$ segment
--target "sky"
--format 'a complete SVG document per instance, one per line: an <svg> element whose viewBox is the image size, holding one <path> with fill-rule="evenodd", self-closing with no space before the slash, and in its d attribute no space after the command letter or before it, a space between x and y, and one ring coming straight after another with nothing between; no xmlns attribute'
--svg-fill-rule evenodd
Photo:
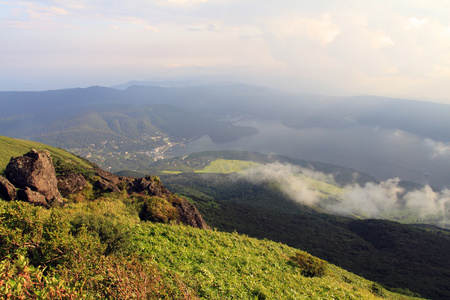
<svg viewBox="0 0 450 300"><path fill-rule="evenodd" d="M450 104L450 2L446 0L276 0L72 0L8 1L0 0L0 90L42 90L91 86L95 85L110 86L134 80L184 80L193 78L223 81L237 81L301 93L339 96L372 95L405 98L439 102Z"/></svg>

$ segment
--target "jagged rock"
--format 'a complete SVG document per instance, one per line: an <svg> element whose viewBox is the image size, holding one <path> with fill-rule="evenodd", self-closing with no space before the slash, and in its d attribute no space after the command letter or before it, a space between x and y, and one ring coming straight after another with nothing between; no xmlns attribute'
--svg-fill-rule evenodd
<svg viewBox="0 0 450 300"><path fill-rule="evenodd" d="M182 223L198 228L205 229L209 228L203 219L200 213L194 205L190 203L184 198L179 197L172 194L161 182L158 177L152 176L147 176L143 178L137 178L132 181L128 190L129 193L144 193L150 196L154 196L166 199L176 208L179 214L180 219L178 220Z"/></svg>
<svg viewBox="0 0 450 300"><path fill-rule="evenodd" d="M22 156L12 158L6 168L5 173L6 177L15 187L24 189L28 188L32 191L38 192L44 196L47 202L58 203L62 204L62 197L57 187L57 180L55 170L48 152L44 151L38 151L34 149Z"/></svg>
<svg viewBox="0 0 450 300"><path fill-rule="evenodd" d="M8 180L5 177L1 176L0 177L0 198L1 198L9 201L18 199L17 198L17 194L15 186Z"/></svg>
<svg viewBox="0 0 450 300"><path fill-rule="evenodd" d="M99 178L94 184L95 189L105 192L119 192L125 188L129 194L138 193L143 193L148 195L166 199L176 208L179 214L180 222L191 226L203 229L209 228L203 219L200 213L195 206L187 201L186 199L176 196L169 191L156 176L147 176L143 178L123 177L115 175L101 169L97 169L96 174Z"/></svg>
<svg viewBox="0 0 450 300"><path fill-rule="evenodd" d="M110 193L112 192L117 193L121 191L117 185L102 178L101 178L94 183L94 188L98 190L101 190L105 192Z"/></svg>
<svg viewBox="0 0 450 300"><path fill-rule="evenodd" d="M202 217L200 213L195 206L187 201L186 199L182 198L180 203L175 206L177 209L179 213L180 217L180 221L185 224L189 225L196 228L205 229L209 229L209 227L206 223Z"/></svg>
<svg viewBox="0 0 450 300"><path fill-rule="evenodd" d="M95 175L101 178L94 182L94 188L105 192L120 192L121 188L121 186L126 187L127 183L132 181L133 179L128 177L124 177L118 176L108 172L101 169L97 169Z"/></svg>
<svg viewBox="0 0 450 300"><path fill-rule="evenodd" d="M85 186L86 188L87 183L86 179L80 174L79 174L70 173L65 175L59 176L57 178L58 182L57 186L60 192L63 197L67 197L68 195L77 193L81 191Z"/></svg>
<svg viewBox="0 0 450 300"><path fill-rule="evenodd" d="M19 200L28 202L38 206L43 206L48 208L50 206L45 196L37 191L33 191L28 187L23 188L25 189L19 190L18 194L18 198Z"/></svg>
<svg viewBox="0 0 450 300"><path fill-rule="evenodd" d="M129 193L146 193L151 196L155 196L159 197L166 198L166 196L171 195L171 194L158 178L153 176L147 176L143 178L138 178L131 182L131 186L128 190Z"/></svg>

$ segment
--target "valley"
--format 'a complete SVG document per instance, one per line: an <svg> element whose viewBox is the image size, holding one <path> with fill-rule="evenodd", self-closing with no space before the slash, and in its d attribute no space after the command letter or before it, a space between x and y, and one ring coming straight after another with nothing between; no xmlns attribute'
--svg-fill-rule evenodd
<svg viewBox="0 0 450 300"><path fill-rule="evenodd" d="M358 276L300 250L266 239L257 239L237 233L227 233L206 227L196 208L185 199L168 191L155 175L142 178L120 177L104 171L78 157L59 149L39 143L0 137L0 172L12 180L10 163L6 168L2 165L13 155L20 155L14 159L17 172L24 172L28 185L36 184L29 178L42 176L45 167L46 175L54 178L84 177L83 189L73 192L65 192L58 205L47 203L44 196L45 205L36 206L26 201L13 201L6 199L0 201L0 295L10 298L79 299L122 298L208 299L227 298L254 299L261 298L307 299L328 297L366 299L419 299L417 294L402 286L386 287ZM237 161L219 161L216 165L245 166ZM43 161L54 162L55 169ZM1 177L2 184L8 179ZM254 155L264 160L262 155Z"/></svg>
<svg viewBox="0 0 450 300"><path fill-rule="evenodd" d="M450 164L449 138L447 132L438 128L446 127L448 106L395 99L363 97L362 99L296 95L239 84L229 85L177 88L132 86L122 91L100 87L54 91L22 93L0 92L0 134L23 139L37 141L75 153L83 161L88 160L109 171L121 176L145 177L158 175L162 183L179 196L187 199L196 206L210 226L219 231L242 234L256 238L273 240L308 252L322 259L380 283L385 289L437 299L448 298L446 253L448 253L450 220L449 192ZM419 128L408 119L415 118L423 122ZM413 115L406 117L403 112L407 106ZM86 196L73 196L78 200Z"/></svg>

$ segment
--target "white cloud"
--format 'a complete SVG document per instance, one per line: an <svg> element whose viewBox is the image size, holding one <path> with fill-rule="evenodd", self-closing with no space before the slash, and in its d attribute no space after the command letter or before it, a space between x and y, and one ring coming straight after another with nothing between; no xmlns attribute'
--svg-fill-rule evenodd
<svg viewBox="0 0 450 300"><path fill-rule="evenodd" d="M406 26L404 27L408 30L418 27L420 27L427 23L428 23L428 19L420 19L420 20L414 17L413 17L408 20Z"/></svg>
<svg viewBox="0 0 450 300"><path fill-rule="evenodd" d="M369 182L362 186L357 184L345 186L342 190L329 191L333 201L326 200L326 196L319 191L316 180L336 185L333 176L289 164L274 163L248 169L236 175L238 179L242 178L255 183L275 183L284 194L295 202L312 207L320 207L333 214L344 215L356 215L368 218L384 218L407 214L418 219L426 219L442 226L450 226L450 190L435 191L427 185L420 189L406 191L400 184L400 178L389 179L379 183Z"/></svg>
<svg viewBox="0 0 450 300"><path fill-rule="evenodd" d="M320 200L321 193L315 189L311 181L303 176L328 182L335 182L331 175L326 175L322 173L288 164L274 163L249 169L241 172L238 176L247 180L258 183L271 182L277 183L281 191L295 202L310 206L316 205ZM305 175L300 177L300 174Z"/></svg>
<svg viewBox="0 0 450 300"><path fill-rule="evenodd" d="M338 214L357 214L366 217L378 217L385 213L399 208L398 195L404 191L398 185L400 178L393 178L378 184L370 182L362 186L357 185L353 186L349 186L345 188L346 192L342 195L342 199L337 203L328 206L327 209Z"/></svg>
<svg viewBox="0 0 450 300"><path fill-rule="evenodd" d="M431 139L427 138L424 141L425 145L430 148L432 152L431 157L432 158L436 158L440 156L449 156L450 159L450 145L449 143L445 143L441 141L435 141Z"/></svg>
<svg viewBox="0 0 450 300"><path fill-rule="evenodd" d="M425 186L423 189L410 192L405 195L406 207L411 209L416 212L418 212L421 217L424 217L432 215L441 216L445 217L448 212L450 212L450 190L446 189L439 193L432 190L430 186Z"/></svg>

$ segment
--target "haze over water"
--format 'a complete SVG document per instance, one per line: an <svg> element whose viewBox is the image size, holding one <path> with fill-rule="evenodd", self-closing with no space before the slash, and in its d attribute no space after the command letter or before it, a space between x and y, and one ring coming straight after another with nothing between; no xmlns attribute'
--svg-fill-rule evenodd
<svg viewBox="0 0 450 300"><path fill-rule="evenodd" d="M275 153L298 159L323 162L339 165L370 174L380 181L395 177L418 183L426 183L439 188L450 185L450 161L447 156L434 155L431 149L427 144L427 140L415 135L403 131L382 129L359 126L346 129L324 129L320 128L300 129L289 128L278 122L249 121L239 125L248 125L257 128L260 132L256 135L225 143L214 143L207 135L188 143L185 148L179 148L172 150L172 155L181 156L200 151L227 150L245 150L266 153Z"/></svg>

